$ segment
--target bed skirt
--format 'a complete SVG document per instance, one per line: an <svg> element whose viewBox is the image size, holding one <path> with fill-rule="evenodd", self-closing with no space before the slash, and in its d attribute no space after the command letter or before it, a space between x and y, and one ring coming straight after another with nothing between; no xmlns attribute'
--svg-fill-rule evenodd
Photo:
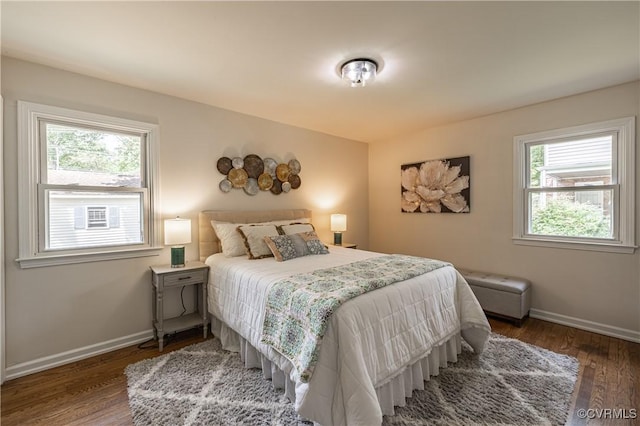
<svg viewBox="0 0 640 426"><path fill-rule="evenodd" d="M440 368L445 368L449 362L456 362L458 355L461 351L461 335L457 333L444 343L436 347L428 354L407 367L396 376L376 387L376 393L383 415L395 415L394 407L398 406L402 407L406 405L406 398L411 397L413 390L423 390L425 381L429 381L431 376L437 376ZM220 338L223 348L230 351L239 352L246 368L261 368L264 378L272 381L274 387L283 391L291 401L295 401L295 383L279 368L237 333L213 316L211 316L211 330L214 335Z"/></svg>

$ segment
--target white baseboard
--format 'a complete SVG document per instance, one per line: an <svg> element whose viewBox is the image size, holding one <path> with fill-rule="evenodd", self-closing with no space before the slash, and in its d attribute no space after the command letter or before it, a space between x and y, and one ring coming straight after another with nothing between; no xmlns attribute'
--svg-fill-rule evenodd
<svg viewBox="0 0 640 426"><path fill-rule="evenodd" d="M634 330L626 329L590 321L568 316L536 309L530 309L530 317L576 328L633 342L640 343L640 332Z"/></svg>
<svg viewBox="0 0 640 426"><path fill-rule="evenodd" d="M83 359L137 344L153 338L153 330L148 330L142 332L73 350L14 365L6 368L5 374L5 379L9 380L66 364Z"/></svg>

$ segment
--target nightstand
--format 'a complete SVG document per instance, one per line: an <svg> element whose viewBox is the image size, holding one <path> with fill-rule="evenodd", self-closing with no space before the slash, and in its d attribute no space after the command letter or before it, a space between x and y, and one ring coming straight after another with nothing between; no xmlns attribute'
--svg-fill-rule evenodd
<svg viewBox="0 0 640 426"><path fill-rule="evenodd" d="M340 247L356 249L357 248L357 244L353 243L342 243L341 245L337 245L333 244L332 245Z"/></svg>
<svg viewBox="0 0 640 426"><path fill-rule="evenodd" d="M154 337L159 343L159 351L163 351L164 335L170 333L184 330L198 326L203 326L203 338L207 337L208 314L207 309L207 286L209 274L209 267L201 262L188 262L185 267L171 269L170 265L152 266L153 306L153 317ZM195 293L195 300L196 312L172 318L164 319L164 290L168 288L189 286L193 285L201 287Z"/></svg>

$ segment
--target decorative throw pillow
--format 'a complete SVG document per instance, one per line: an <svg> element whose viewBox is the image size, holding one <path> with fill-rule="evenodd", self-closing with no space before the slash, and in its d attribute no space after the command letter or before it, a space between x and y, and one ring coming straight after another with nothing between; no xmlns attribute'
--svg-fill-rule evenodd
<svg viewBox="0 0 640 426"><path fill-rule="evenodd" d="M257 259L274 256L265 242L264 237L279 235L276 225L270 225L242 225L237 227L238 232L239 232L244 240L245 245L249 259Z"/></svg>
<svg viewBox="0 0 640 426"><path fill-rule="evenodd" d="M288 235L296 234L304 232L315 232L315 229L311 223L301 223L298 222L279 226L279 230L281 231L281 234Z"/></svg>
<svg viewBox="0 0 640 426"><path fill-rule="evenodd" d="M265 242L278 262L285 261L310 254L305 241L298 235L280 235L276 236L263 237Z"/></svg>
<svg viewBox="0 0 640 426"><path fill-rule="evenodd" d="M212 221L211 223L217 236L220 241L223 254L228 257L234 257L248 254L242 237L237 229L240 224Z"/></svg>
<svg viewBox="0 0 640 426"><path fill-rule="evenodd" d="M329 254L328 248L318 237L314 230L309 232L304 232L299 234L306 243L307 247L309 250L310 254Z"/></svg>
<svg viewBox="0 0 640 426"><path fill-rule="evenodd" d="M299 257L306 256L312 254L324 254L329 253L325 245L320 241L314 231L289 235L269 236L264 237L265 242L273 254L277 261L285 261Z"/></svg>

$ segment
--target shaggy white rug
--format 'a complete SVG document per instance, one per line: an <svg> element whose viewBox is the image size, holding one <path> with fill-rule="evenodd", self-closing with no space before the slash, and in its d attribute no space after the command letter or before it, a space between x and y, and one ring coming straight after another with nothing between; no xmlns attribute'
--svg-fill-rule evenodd
<svg viewBox="0 0 640 426"><path fill-rule="evenodd" d="M478 357L465 345L457 363L440 370L440 374L426 383L424 391L415 391L405 407L397 407L395 416L384 416L384 425L480 424L487 425L516 425L565 424L578 370L578 361L573 358L492 333L484 353ZM238 353L223 351L217 338L157 357L130 365L125 370L128 380L128 394L135 426L150 425L286 425L307 424L298 418L291 403L263 377L261 370L244 368Z"/></svg>

